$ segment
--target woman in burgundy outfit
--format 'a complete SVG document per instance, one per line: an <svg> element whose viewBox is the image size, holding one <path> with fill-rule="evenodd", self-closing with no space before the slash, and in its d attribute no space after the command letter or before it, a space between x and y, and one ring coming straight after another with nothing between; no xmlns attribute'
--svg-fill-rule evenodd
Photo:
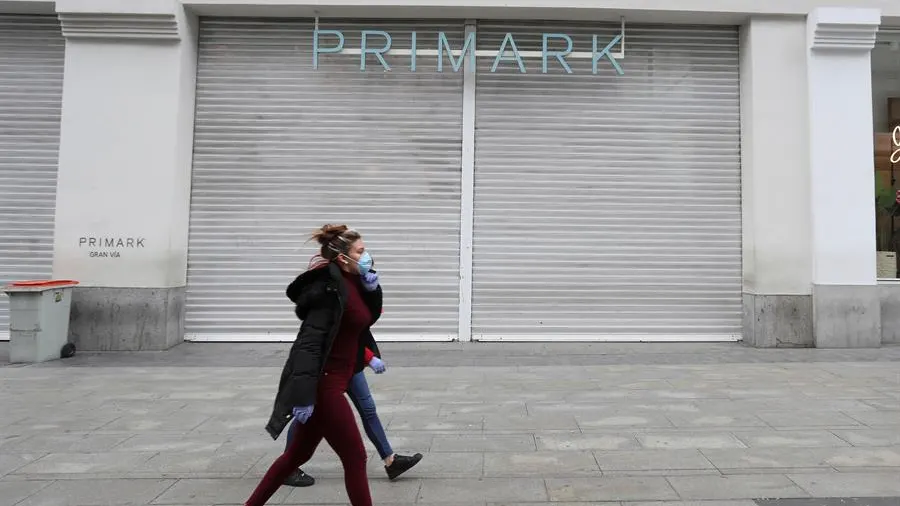
<svg viewBox="0 0 900 506"><path fill-rule="evenodd" d="M245 506L263 506L292 472L311 458L322 439L330 445L342 462L346 488L352 506L372 506L366 471L366 451L351 408L344 395L358 362L365 354L365 348L376 349L368 329L377 321L382 309L382 294L377 275L372 269L372 260L359 233L343 225L325 225L311 236L321 245L321 262L312 262L309 269L294 280L287 288L286 295L296 304L295 312L303 323L282 372L272 415L266 429L275 440L293 419L300 423L288 448L272 465L247 502Z"/></svg>

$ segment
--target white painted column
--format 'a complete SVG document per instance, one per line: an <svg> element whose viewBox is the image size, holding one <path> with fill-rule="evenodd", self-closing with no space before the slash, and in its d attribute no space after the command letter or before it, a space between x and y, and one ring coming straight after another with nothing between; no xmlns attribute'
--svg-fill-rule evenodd
<svg viewBox="0 0 900 506"><path fill-rule="evenodd" d="M749 19L741 28L741 112L742 198L744 342L754 347L807 346L812 345L811 254L807 83L806 66L806 20L804 16L786 17L755 16Z"/></svg>
<svg viewBox="0 0 900 506"><path fill-rule="evenodd" d="M873 119L872 114L871 55L881 17L879 9L847 8L819 8L810 13L807 19L810 153L811 166L810 179L812 231L814 340L817 347L878 347L881 341L879 299L876 282Z"/></svg>
<svg viewBox="0 0 900 506"><path fill-rule="evenodd" d="M148 0L125 2L114 0L57 0L57 9L66 41L65 80L63 94L53 276L82 282L74 300L70 334L80 349L163 349L183 339L183 315L186 274L196 61L196 22L176 0Z"/></svg>
<svg viewBox="0 0 900 506"><path fill-rule="evenodd" d="M474 216L475 127L476 67L471 65L470 59L462 57L465 61L463 82L462 141L460 246L458 339L463 342L472 341L472 313L473 267ZM466 20L465 37L476 32L475 20ZM471 48L474 52L477 48Z"/></svg>

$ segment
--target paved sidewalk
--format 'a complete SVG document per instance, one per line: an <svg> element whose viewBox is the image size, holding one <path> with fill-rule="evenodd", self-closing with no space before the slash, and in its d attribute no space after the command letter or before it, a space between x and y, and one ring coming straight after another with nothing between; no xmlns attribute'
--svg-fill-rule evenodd
<svg viewBox="0 0 900 506"><path fill-rule="evenodd" d="M425 460L399 482L388 482L371 447L370 478L375 504L515 505L678 502L710 501L704 505L751 506L768 497L797 501L761 501L764 505L810 506L829 503L808 498L878 498L845 502L850 506L900 505L900 346L874 350L754 350L731 344L639 345L395 344L384 346L388 373L368 376L390 439L398 452L423 451ZM282 447L263 432L287 344L243 345L186 344L168 352L86 355L39 366L0 366L0 506L188 505L241 504ZM320 480L312 489L280 489L272 504L347 504L338 459L325 445L305 469Z"/></svg>

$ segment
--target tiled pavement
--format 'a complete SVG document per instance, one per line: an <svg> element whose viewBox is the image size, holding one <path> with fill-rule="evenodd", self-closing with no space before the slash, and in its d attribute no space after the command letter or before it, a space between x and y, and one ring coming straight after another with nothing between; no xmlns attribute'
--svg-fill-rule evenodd
<svg viewBox="0 0 900 506"><path fill-rule="evenodd" d="M731 344L639 345L397 344L384 346L388 373L368 376L391 441L398 451L422 451L426 459L404 479L389 484L372 450L370 479L375 504L539 504L653 503L752 506L756 499L781 498L765 506L821 506L843 502L849 506L900 506L900 347L871 350L754 350ZM188 505L241 504L281 448L263 432L287 344L241 345L188 344L164 353L80 355L70 360L35 366L0 366L0 506ZM280 489L272 504L347 504L337 457L324 445L306 469L320 480L312 489ZM881 498L809 502L801 498Z"/></svg>

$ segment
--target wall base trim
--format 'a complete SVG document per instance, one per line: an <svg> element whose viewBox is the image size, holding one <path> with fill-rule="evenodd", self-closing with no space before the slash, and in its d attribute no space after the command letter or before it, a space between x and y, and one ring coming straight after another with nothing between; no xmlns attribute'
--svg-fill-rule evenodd
<svg viewBox="0 0 900 506"><path fill-rule="evenodd" d="M744 316L743 321L743 342L748 346L759 348L800 348L813 346L812 303L812 295L766 295L743 293Z"/></svg>
<svg viewBox="0 0 900 506"><path fill-rule="evenodd" d="M184 327L185 288L115 288L81 287L74 289L69 329L69 340L75 344L78 351L159 351L169 349L183 341Z"/></svg>
<svg viewBox="0 0 900 506"><path fill-rule="evenodd" d="M881 346L882 338L881 305L878 285L813 285L813 319L815 342L816 348L877 348Z"/></svg>

